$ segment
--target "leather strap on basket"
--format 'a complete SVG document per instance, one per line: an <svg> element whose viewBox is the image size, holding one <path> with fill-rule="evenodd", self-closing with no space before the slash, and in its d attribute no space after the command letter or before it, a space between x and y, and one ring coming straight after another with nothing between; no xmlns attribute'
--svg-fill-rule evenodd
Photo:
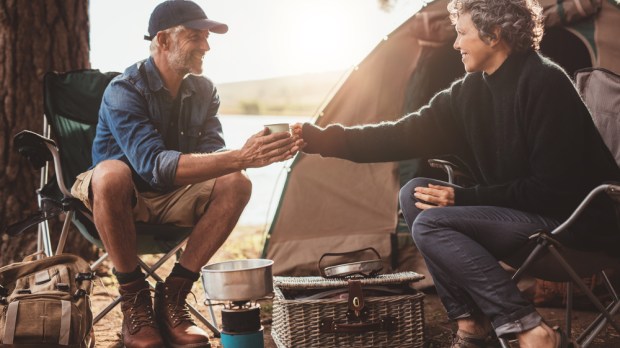
<svg viewBox="0 0 620 348"><path fill-rule="evenodd" d="M360 280L348 280L348 304L347 319L350 321L366 321L368 314L368 310L365 306L363 292Z"/></svg>
<svg viewBox="0 0 620 348"><path fill-rule="evenodd" d="M360 334L379 331L394 331L397 327L397 319L390 316L386 316L375 322L346 324L344 323L338 323L331 319L321 319L319 325L319 332L322 333L361 333Z"/></svg>
<svg viewBox="0 0 620 348"><path fill-rule="evenodd" d="M373 252L377 257L378 260L381 260L381 257L377 250L371 247L367 247L369 248L365 248L347 252L331 253L326 253L322 255L317 264L318 270L320 275L325 278L329 278L325 273L324 269L322 266L322 262L325 257L334 257L338 256L340 257L359 254L369 250Z"/></svg>
<svg viewBox="0 0 620 348"><path fill-rule="evenodd" d="M339 323L331 318L320 319L319 328L319 333L364 333L376 331L392 331L396 329L397 325L397 319L393 317L389 316L382 317L379 321L373 322L368 322L368 309L365 305L362 286L360 280L348 280L348 300L347 323Z"/></svg>

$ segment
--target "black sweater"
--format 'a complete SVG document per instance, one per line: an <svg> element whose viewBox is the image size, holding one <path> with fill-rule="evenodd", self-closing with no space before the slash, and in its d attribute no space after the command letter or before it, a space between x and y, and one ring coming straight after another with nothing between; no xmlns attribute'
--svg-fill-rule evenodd
<svg viewBox="0 0 620 348"><path fill-rule="evenodd" d="M466 163L479 185L474 187L459 189L455 192L455 205L482 205L507 207L563 219L567 218L589 191L605 181L620 181L620 170L599 135L588 111L566 73L554 63L533 51L510 55L497 71L490 75L483 73L470 73L447 89L435 95L427 106L394 122L346 128L340 125L331 125L323 129L306 123L303 128L303 136L308 145L304 151L363 163L393 161L450 154L457 156ZM609 229L614 222L608 202L598 202L598 209L590 209L584 222L604 222L607 232L604 241L618 240Z"/></svg>

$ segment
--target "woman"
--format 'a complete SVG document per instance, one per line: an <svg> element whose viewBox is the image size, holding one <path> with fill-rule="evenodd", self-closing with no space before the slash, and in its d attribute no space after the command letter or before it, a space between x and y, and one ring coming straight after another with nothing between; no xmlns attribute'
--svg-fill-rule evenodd
<svg viewBox="0 0 620 348"><path fill-rule="evenodd" d="M567 217L590 190L603 181L620 179L620 170L598 134L587 110L565 72L555 64L536 52L543 33L541 7L535 0L452 0L447 8L458 35L453 47L460 52L467 74L447 89L435 95L427 106L394 122L347 128L335 124L323 129L309 124L293 125L293 133L305 141L304 152L362 162L392 161L449 154L457 156L468 165L479 186L464 188L431 179L415 178L402 188L400 195L401 207L419 250L423 255L449 317L458 324L452 347L483 347L492 344L491 330L499 336L513 334L517 336L521 347L556 347L568 344L562 333L549 327L529 302L524 299L508 273L501 268L498 261L526 245L530 235L541 229L551 230ZM596 209L588 210L580 224L597 224L597 229L574 229L565 241L588 249L605 244L611 249L620 244L613 232L614 219L609 206L601 198Z"/></svg>

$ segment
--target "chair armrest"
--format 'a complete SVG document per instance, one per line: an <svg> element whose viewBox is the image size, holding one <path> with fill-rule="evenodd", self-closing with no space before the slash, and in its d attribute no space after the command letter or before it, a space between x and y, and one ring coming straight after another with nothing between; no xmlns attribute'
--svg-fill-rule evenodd
<svg viewBox="0 0 620 348"><path fill-rule="evenodd" d="M606 192L611 199L617 203L620 204L620 183L610 183L612 184L608 184L608 189L607 187Z"/></svg>
<svg viewBox="0 0 620 348"><path fill-rule="evenodd" d="M433 168L442 169L448 176L448 182L454 185L456 178L462 178L474 182L470 175L468 175L465 171L461 170L459 166L449 161L440 159L429 159L428 164Z"/></svg>
<svg viewBox="0 0 620 348"><path fill-rule="evenodd" d="M49 161L53 161L53 156L48 147L49 144L56 149L56 145L54 141L31 131L25 130L15 135L13 142L14 146L20 154L28 159L35 169L40 169Z"/></svg>
<svg viewBox="0 0 620 348"><path fill-rule="evenodd" d="M594 200L596 196L602 193L606 193L615 201L620 202L620 186L617 184L603 184L596 187L586 196L575 210L569 217L569 218L551 232L552 235L558 235L567 229L583 212L590 203Z"/></svg>
<svg viewBox="0 0 620 348"><path fill-rule="evenodd" d="M60 156L56 144L53 140L31 131L25 130L15 135L14 140L14 147L17 148L18 152L29 160L35 169L41 169L48 161L53 161L58 186L65 198L72 198L72 195L65 185L63 180L62 169L60 162Z"/></svg>

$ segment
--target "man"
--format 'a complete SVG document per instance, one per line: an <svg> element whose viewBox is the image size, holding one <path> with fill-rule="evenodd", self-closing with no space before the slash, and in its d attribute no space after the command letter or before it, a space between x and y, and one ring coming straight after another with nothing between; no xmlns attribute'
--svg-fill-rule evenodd
<svg viewBox="0 0 620 348"><path fill-rule="evenodd" d="M487 347L493 345L492 330L499 336L512 334L517 336L520 347L564 347L568 345L564 334L547 326L531 304L522 297L516 285L497 262L528 244L529 237L540 229L551 230L565 220L589 191L602 182L620 180L620 172L611 154L602 141L585 106L563 70L536 52L542 37L542 9L536 0L453 0L447 5L457 33L454 48L461 53L463 65L468 74L432 98L428 105L398 121L359 127L330 126L324 129L308 124L293 126L293 132L306 142L304 151L361 162L391 161L450 154L456 155L467 164L478 183L475 187L464 188L436 180L416 177L401 189L400 200L402 211L418 248L425 259L449 318L459 326L452 344L453 348ZM582 222L568 234L568 243L581 248L606 248L611 252L620 245L611 204L602 199L584 214ZM599 228L578 228L585 225Z"/></svg>
<svg viewBox="0 0 620 348"><path fill-rule="evenodd" d="M71 191L93 212L96 227L113 264L120 287L123 314L122 337L125 347L161 347L165 343L173 347L210 347L207 334L192 322L185 300L193 284L199 277L199 271L222 244L233 229L251 194L251 183L242 170L251 167L259 167L291 158L298 148L290 134L284 132L268 135L266 129L250 137L240 150L224 150L221 125L217 117L219 98L211 80L201 76L203 57L209 49L208 39L211 32L221 34L229 30L226 25L209 19L198 5L190 1L165 1L156 7L150 17L147 40L151 41L151 54L149 58L131 66L113 80L104 93L93 149L93 169L79 175ZM184 253L164 282L156 285L154 312L147 281L137 264L135 221L183 226L194 226Z"/></svg>

